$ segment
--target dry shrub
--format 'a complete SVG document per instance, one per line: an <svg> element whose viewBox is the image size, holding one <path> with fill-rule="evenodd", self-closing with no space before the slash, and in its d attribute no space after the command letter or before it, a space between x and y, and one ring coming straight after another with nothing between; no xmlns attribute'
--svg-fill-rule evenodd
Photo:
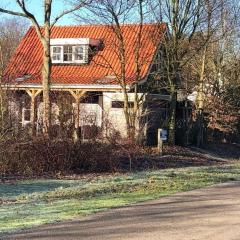
<svg viewBox="0 0 240 240"><path fill-rule="evenodd" d="M42 175L47 172L51 172L54 173L58 171L67 171L72 164L68 164L69 159L67 154L69 147L68 142L61 142L47 141L44 139L36 139L28 142L14 142L16 143L5 142L1 147L1 154L0 159L1 165L0 169L1 173L7 174L34 175Z"/></svg>
<svg viewBox="0 0 240 240"><path fill-rule="evenodd" d="M84 143L80 144L74 144L71 152L72 168L75 172L87 172L92 171L97 172L116 171L117 169L118 162L115 157L115 146L105 143L106 144L98 143Z"/></svg>
<svg viewBox="0 0 240 240"><path fill-rule="evenodd" d="M78 173L95 172L112 172L133 169L133 167L136 163L138 157L141 153L140 148L129 142L124 142L119 144L91 142L85 143L79 143L75 144L71 141L47 140L43 138L37 138L30 141L15 142L7 141L0 144L0 173L2 177L11 175L30 176L42 176L47 174L49 175Z"/></svg>

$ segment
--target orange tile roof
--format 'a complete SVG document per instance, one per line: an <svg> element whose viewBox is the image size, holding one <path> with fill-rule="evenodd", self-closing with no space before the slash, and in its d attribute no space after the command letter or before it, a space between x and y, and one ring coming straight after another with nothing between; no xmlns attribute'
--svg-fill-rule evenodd
<svg viewBox="0 0 240 240"><path fill-rule="evenodd" d="M52 64L51 83L54 84L106 84L106 80L101 83L101 79L103 79L107 76L117 75L121 73L121 68L120 61L118 57L117 38L110 26L104 25L84 25L80 26L56 26L52 28L51 38L85 38L102 39L104 43L104 47L103 50L98 52L88 64L76 65L66 65ZM31 75L31 78L17 84L41 84L41 76L42 56L43 48L34 28L32 26L20 43L7 68L4 75L5 82L16 84L16 78L21 77L25 74ZM141 66L141 78L144 78L147 74L157 47L161 38L161 34L165 28L165 25L160 26L155 24L143 24L143 32L141 40L140 60ZM132 23L127 25L122 25L121 28L123 33L126 50L126 78L129 83L133 83L135 78L136 73L135 54L137 34L140 26ZM116 84L118 83L112 80L108 84Z"/></svg>

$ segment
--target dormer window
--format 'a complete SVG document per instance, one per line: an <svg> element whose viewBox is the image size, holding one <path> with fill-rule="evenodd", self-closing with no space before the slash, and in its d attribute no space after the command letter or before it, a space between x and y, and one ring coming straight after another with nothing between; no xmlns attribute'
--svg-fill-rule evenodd
<svg viewBox="0 0 240 240"><path fill-rule="evenodd" d="M52 63L55 64L83 64L88 62L88 51L90 44L90 40L87 38L75 38L77 39L71 38L60 38L56 39L51 39L50 41L51 49L51 53Z"/></svg>
<svg viewBox="0 0 240 240"><path fill-rule="evenodd" d="M77 46L69 45L65 45L63 46L51 46L51 51L52 63L61 63L65 64L78 63L87 63L88 57L88 45L81 45Z"/></svg>
<svg viewBox="0 0 240 240"><path fill-rule="evenodd" d="M103 45L103 44L102 40L86 38L56 38L50 40L51 49L51 53L52 63L55 64L59 63L60 64L84 64L88 63L89 56L89 48L97 48Z"/></svg>

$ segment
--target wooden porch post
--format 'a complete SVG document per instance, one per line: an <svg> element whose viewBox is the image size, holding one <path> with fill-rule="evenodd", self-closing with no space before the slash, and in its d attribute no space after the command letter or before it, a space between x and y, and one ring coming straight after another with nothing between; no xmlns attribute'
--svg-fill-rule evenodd
<svg viewBox="0 0 240 240"><path fill-rule="evenodd" d="M26 90L26 91L31 98L31 105L30 116L31 128L31 132L32 136L35 136L36 134L36 127L35 125L37 116L36 107L36 97L43 91L41 90L29 89L31 90Z"/></svg>
<svg viewBox="0 0 240 240"><path fill-rule="evenodd" d="M77 90L71 90L69 91L74 98L75 99L76 107L76 114L77 114L76 119L74 115L74 122L75 130L74 128L73 138L74 142L78 142L79 140L79 133L78 135L80 124L80 100L86 92L87 91Z"/></svg>

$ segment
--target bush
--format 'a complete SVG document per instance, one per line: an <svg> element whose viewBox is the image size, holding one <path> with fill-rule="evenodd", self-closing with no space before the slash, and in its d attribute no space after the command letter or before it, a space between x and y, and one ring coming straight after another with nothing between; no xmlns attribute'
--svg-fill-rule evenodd
<svg viewBox="0 0 240 240"><path fill-rule="evenodd" d="M78 173L89 172L112 172L120 170L129 170L137 159L141 152L138 147L127 142L119 144L91 142L87 143L77 143L75 144L71 141L47 140L43 138L35 138L37 139L26 141L7 141L0 143L0 172L2 176L14 175L27 176L42 176L47 174L49 175Z"/></svg>

